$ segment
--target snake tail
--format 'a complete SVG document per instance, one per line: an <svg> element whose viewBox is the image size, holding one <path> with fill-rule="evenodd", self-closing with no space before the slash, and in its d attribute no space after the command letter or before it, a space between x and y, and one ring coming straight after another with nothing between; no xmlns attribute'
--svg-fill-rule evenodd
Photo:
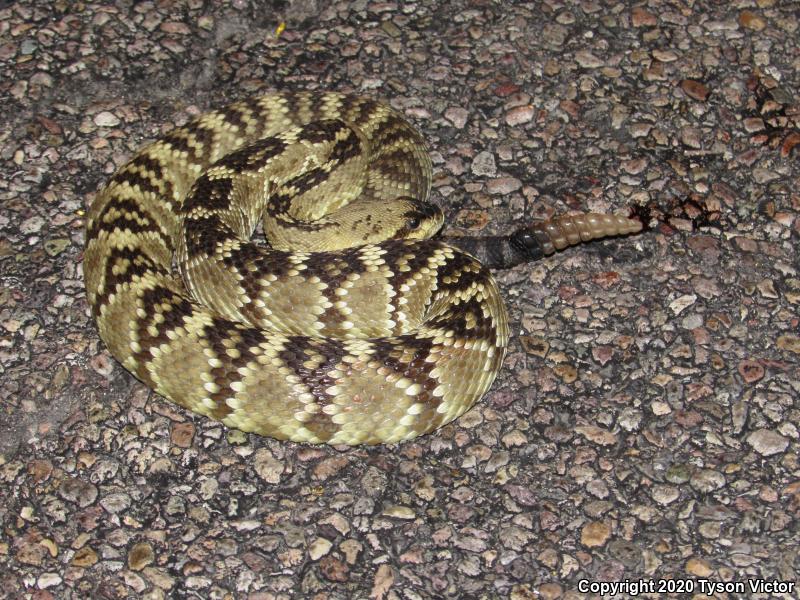
<svg viewBox="0 0 800 600"><path fill-rule="evenodd" d="M508 269L524 263L535 261L571 246L601 238L636 233L642 230L643 224L638 220L616 215L589 212L581 214L560 216L523 227L506 236L462 237L448 237L445 242L476 257L483 264L492 269Z"/></svg>

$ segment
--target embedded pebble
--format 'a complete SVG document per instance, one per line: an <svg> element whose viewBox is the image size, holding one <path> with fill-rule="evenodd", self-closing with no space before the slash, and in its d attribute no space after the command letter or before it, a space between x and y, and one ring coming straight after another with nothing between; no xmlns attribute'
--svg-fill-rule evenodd
<svg viewBox="0 0 800 600"><path fill-rule="evenodd" d="M707 100L710 93L709 88L701 82L690 79L685 79L680 82L681 89L690 97L696 100L703 102Z"/></svg>
<svg viewBox="0 0 800 600"><path fill-rule="evenodd" d="M604 546L610 537L611 535L611 529L609 523L602 521L597 522L590 522L583 527L581 531L581 542L584 546L591 547L597 547Z"/></svg>
<svg viewBox="0 0 800 600"><path fill-rule="evenodd" d="M597 68L602 66L605 64L604 61L588 51L580 51L575 54L575 59L581 67L588 68Z"/></svg>
<svg viewBox="0 0 800 600"><path fill-rule="evenodd" d="M522 183L518 179L511 177L499 177L501 178L490 179L487 183L487 190L490 194L497 195L505 195L518 190L522 187Z"/></svg>
<svg viewBox="0 0 800 600"><path fill-rule="evenodd" d="M495 177L497 173L497 170L494 155L488 151L482 151L477 154L473 160L471 166L471 172L476 175L480 176Z"/></svg>
<svg viewBox="0 0 800 600"><path fill-rule="evenodd" d="M468 110L458 107L450 107L445 112L445 118L451 122L456 128L461 129L465 127L469 114Z"/></svg>
<svg viewBox="0 0 800 600"><path fill-rule="evenodd" d="M717 490L723 487L726 482L724 475L717 471L710 469L697 469L692 475L689 481L691 486L699 492L704 493L709 493Z"/></svg>
<svg viewBox="0 0 800 600"><path fill-rule="evenodd" d="M527 123L533 119L534 113L534 108L531 106L520 106L512 109L506 113L505 119L509 126L515 126Z"/></svg>
<svg viewBox="0 0 800 600"><path fill-rule="evenodd" d="M268 449L262 448L256 452L254 460L254 468L256 472L262 479L268 483L275 484L279 483L286 467L277 459L273 455Z"/></svg>
<svg viewBox="0 0 800 600"><path fill-rule="evenodd" d="M114 114L108 111L103 111L97 114L96 114L93 120L96 125L100 127L115 127L120 124L120 119Z"/></svg>
<svg viewBox="0 0 800 600"><path fill-rule="evenodd" d="M789 440L774 431L767 429L758 429L752 433L746 438L748 443L755 451L764 456L769 456L785 452L789 444Z"/></svg>
<svg viewBox="0 0 800 600"><path fill-rule="evenodd" d="M309 549L309 555L312 560L318 560L322 557L328 554L333 544L328 540L324 538L318 538L311 542Z"/></svg>
<svg viewBox="0 0 800 600"><path fill-rule="evenodd" d="M677 500L680 495L679 490L675 487L663 485L654 485L651 494L653 500L662 505L668 505Z"/></svg>
<svg viewBox="0 0 800 600"><path fill-rule="evenodd" d="M145 541L134 545L128 553L127 562L129 568L134 571L140 571L151 564L152 564L155 559L154 551L151 545Z"/></svg>

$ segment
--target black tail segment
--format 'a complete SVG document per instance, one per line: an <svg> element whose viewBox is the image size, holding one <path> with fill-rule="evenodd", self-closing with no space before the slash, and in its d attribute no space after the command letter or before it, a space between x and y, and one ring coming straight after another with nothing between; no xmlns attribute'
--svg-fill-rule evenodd
<svg viewBox="0 0 800 600"><path fill-rule="evenodd" d="M561 216L524 227L507 236L466 237L445 237L443 241L474 256L486 266L492 269L508 269L527 262L533 262L564 248L600 238L636 233L642 230L643 224L638 220L620 216L597 213L582 213L584 214Z"/></svg>

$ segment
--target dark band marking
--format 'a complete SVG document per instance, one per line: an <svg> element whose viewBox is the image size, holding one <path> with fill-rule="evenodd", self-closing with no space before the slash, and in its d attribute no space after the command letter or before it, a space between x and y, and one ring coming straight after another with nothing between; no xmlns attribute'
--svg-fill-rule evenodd
<svg viewBox="0 0 800 600"><path fill-rule="evenodd" d="M230 208L231 194L233 187L233 183L232 179L227 177L219 178L210 178L208 173L204 173L195 182L190 192L184 201L183 205L180 212L185 215L190 215L195 209L207 209L211 211L222 211Z"/></svg>
<svg viewBox="0 0 800 600"><path fill-rule="evenodd" d="M231 228L221 221L219 215L211 214L196 218L186 219L184 223L184 234L187 253L189 257L204 256L213 257L217 247L227 239L237 239L236 235Z"/></svg>
<svg viewBox="0 0 800 600"><path fill-rule="evenodd" d="M219 388L216 392L208 393L208 397L215 402L216 407L211 414L215 419L222 420L234 410L224 401L235 394L231 387L232 383L240 381L242 377L238 372L238 365L247 364L255 360L257 356L251 349L266 341L266 337L260 330L242 325L220 318L214 318L210 324L204 327L202 337L207 343L220 362L222 366L210 368L209 373L213 381ZM239 353L239 358L234 359L228 353L228 348L232 348Z"/></svg>
<svg viewBox="0 0 800 600"><path fill-rule="evenodd" d="M278 137L267 137L242 147L237 150L230 153L216 162L214 166L224 167L230 169L236 173L240 173L246 171L257 171L263 168L271 161L283 153L286 148L286 143Z"/></svg>
<svg viewBox="0 0 800 600"><path fill-rule="evenodd" d="M87 231L87 240L96 239L102 230L109 233L126 231L137 235L154 233L171 253L173 248L171 236L160 225L157 219L137 201L130 199L120 199L114 198L107 203L92 222ZM119 212L113 218L109 215L113 212Z"/></svg>
<svg viewBox="0 0 800 600"><path fill-rule="evenodd" d="M169 145L173 150L187 153L193 161L206 167L209 160L209 152L213 144L215 133L212 129L201 125L197 122L193 122L179 129L172 131L162 138L162 141ZM195 142L190 145L190 141Z"/></svg>
<svg viewBox="0 0 800 600"><path fill-rule="evenodd" d="M131 249L127 247L110 249L104 259L104 268L103 289L97 296L92 306L93 315L97 318L100 314L102 307L108 302L109 296L117 291L119 287L132 282L136 279L151 273L162 275L169 275L168 270L155 262L138 249Z"/></svg>
<svg viewBox="0 0 800 600"><path fill-rule="evenodd" d="M136 337L140 347L139 351L133 355L137 365L136 375L151 385L155 386L152 376L146 365L152 360L151 348L171 343L169 332L185 326L185 319L192 316L194 309L190 301L164 286L157 286L152 289L143 290L141 297L138 301L138 308L144 312L144 316L136 319ZM152 326L157 333L152 336L149 330ZM160 316L160 321L156 321L155 315Z"/></svg>
<svg viewBox="0 0 800 600"><path fill-rule="evenodd" d="M278 355L282 362L290 368L295 373L323 407L334 399L325 391L337 383L328 373L334 369L347 354L341 341L301 336L291 336L285 347ZM331 416L319 410L302 424L317 436L321 441L328 441L338 431L339 426L331 421ZM317 355L321 356L322 360L316 368L310 369L304 364L313 359L317 359Z"/></svg>
<svg viewBox="0 0 800 600"><path fill-rule="evenodd" d="M163 165L158 161L143 154L134 158L111 178L109 184L128 184L131 188L139 190L144 193L151 193L171 201L174 196L174 187L172 181L165 175Z"/></svg>

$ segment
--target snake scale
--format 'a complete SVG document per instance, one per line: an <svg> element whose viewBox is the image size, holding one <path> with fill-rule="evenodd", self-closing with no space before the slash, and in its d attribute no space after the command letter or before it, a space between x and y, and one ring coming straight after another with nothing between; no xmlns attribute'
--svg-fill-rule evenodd
<svg viewBox="0 0 800 600"><path fill-rule="evenodd" d="M369 99L336 93L283 93L250 99L207 113L146 146L116 172L96 196L87 214L84 271L88 299L102 339L117 360L156 392L189 409L242 430L300 442L355 445L398 442L434 430L465 412L486 392L499 372L509 337L508 315L489 267L507 267L592 238L637 232L642 225L627 218L589 213L532 225L505 237L431 239L443 223L442 211L427 202L431 184L431 162L419 133L390 107ZM249 241L260 220L270 247Z"/></svg>

